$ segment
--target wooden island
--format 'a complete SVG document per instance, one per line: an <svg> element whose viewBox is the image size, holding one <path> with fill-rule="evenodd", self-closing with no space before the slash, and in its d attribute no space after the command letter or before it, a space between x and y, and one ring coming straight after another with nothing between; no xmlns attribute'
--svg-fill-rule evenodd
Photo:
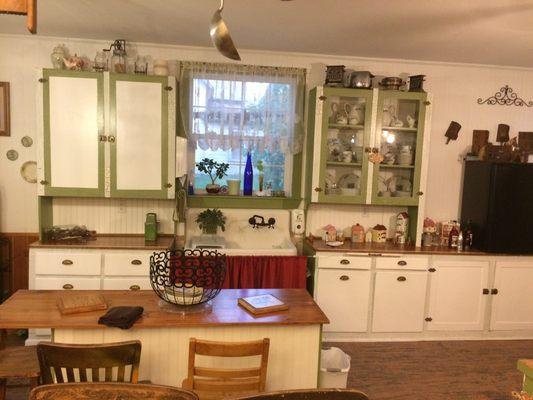
<svg viewBox="0 0 533 400"><path fill-rule="evenodd" d="M228 289L222 291L212 302L212 307L200 312L182 313L169 312L159 306L159 299L153 291L18 291L0 306L0 329L31 328L50 328L53 332L53 341L60 343L106 343L137 339L142 341L140 380L150 380L156 384L179 386L187 374L188 348L189 338L194 337L207 340L232 341L244 341L271 338L266 390L276 390L310 388L317 387L317 374L319 366L320 342L322 325L330 322L305 289ZM98 324L98 318L105 312L97 311L62 316L55 305L60 296L70 296L100 293L109 306L141 306L145 309L142 318L129 330L110 328ZM238 298L258 295L268 293L273 294L289 306L288 310L260 316L253 316L236 304ZM255 364L257 360L241 360L223 360L223 367L242 367ZM210 366L213 359L204 359L204 366Z"/></svg>

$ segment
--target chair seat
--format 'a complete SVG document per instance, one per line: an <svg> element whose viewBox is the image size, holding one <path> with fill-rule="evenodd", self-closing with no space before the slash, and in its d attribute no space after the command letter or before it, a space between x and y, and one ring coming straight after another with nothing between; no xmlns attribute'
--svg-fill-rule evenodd
<svg viewBox="0 0 533 400"><path fill-rule="evenodd" d="M0 379L20 377L29 378L39 377L40 373L40 370L35 346L14 346L8 347L0 351Z"/></svg>

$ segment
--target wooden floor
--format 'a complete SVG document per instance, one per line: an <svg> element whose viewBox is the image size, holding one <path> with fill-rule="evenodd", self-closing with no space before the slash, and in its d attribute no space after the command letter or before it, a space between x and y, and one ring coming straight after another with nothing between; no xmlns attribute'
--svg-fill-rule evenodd
<svg viewBox="0 0 533 400"><path fill-rule="evenodd" d="M351 356L351 369L348 380L348 387L358 389L367 393L371 400L393 400L512 400L511 391L521 389L522 377L516 368L516 363L519 358L533 358L533 340L521 341L451 341L372 343L328 343L328 345L339 347Z"/></svg>
<svg viewBox="0 0 533 400"><path fill-rule="evenodd" d="M360 343L330 343L326 345L340 347L352 357L351 368L348 380L348 387L360 389L368 394L371 400L511 400L511 391L521 388L521 375L516 369L516 361L520 358L533 358L533 340L527 341L463 341ZM28 388L17 386L27 383L23 380L9 381L7 400L27 400ZM20 344L20 341L14 340L10 344Z"/></svg>

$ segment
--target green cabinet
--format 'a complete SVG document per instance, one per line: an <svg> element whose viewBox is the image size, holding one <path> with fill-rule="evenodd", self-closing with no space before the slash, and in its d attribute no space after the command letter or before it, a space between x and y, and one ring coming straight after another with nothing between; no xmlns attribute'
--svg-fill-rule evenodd
<svg viewBox="0 0 533 400"><path fill-rule="evenodd" d="M166 199L174 197L176 106L176 83L174 77L167 77L51 70L43 70L41 81L43 87L42 94L43 124L40 136L41 141L39 163L39 194L47 196L110 197Z"/></svg>
<svg viewBox="0 0 533 400"><path fill-rule="evenodd" d="M424 145L424 130L426 121L427 93L322 87L318 87L311 90L310 99L307 150L307 200L312 203L367 204L403 206L417 206L421 195L421 175Z"/></svg>

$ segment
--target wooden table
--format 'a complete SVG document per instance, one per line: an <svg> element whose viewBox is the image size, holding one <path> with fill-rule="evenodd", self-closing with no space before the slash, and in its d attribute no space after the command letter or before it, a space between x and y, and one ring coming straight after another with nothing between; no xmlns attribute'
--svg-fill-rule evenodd
<svg viewBox="0 0 533 400"><path fill-rule="evenodd" d="M257 289L241 290L225 289L213 300L211 309L193 313L173 313L166 311L159 306L159 298L151 291L19 291L0 306L0 328L52 328L55 343L102 343L138 339L142 341L142 351L140 369L140 380L148 379L157 384L180 386L187 373L188 342L190 337L209 340L232 341L246 341L269 337L271 341L267 380L267 390L278 390L316 387L319 362L321 326L330 322L305 289ZM142 318L129 331L105 327L97 323L101 311L62 316L57 309L56 302L59 296L89 294L102 294L110 307L123 305L142 306L145 311ZM289 305L289 310L258 317L253 316L237 305L237 298L270 293ZM242 367L254 364L257 360L223 360L223 367ZM213 359L204 360L205 366L212 366Z"/></svg>

